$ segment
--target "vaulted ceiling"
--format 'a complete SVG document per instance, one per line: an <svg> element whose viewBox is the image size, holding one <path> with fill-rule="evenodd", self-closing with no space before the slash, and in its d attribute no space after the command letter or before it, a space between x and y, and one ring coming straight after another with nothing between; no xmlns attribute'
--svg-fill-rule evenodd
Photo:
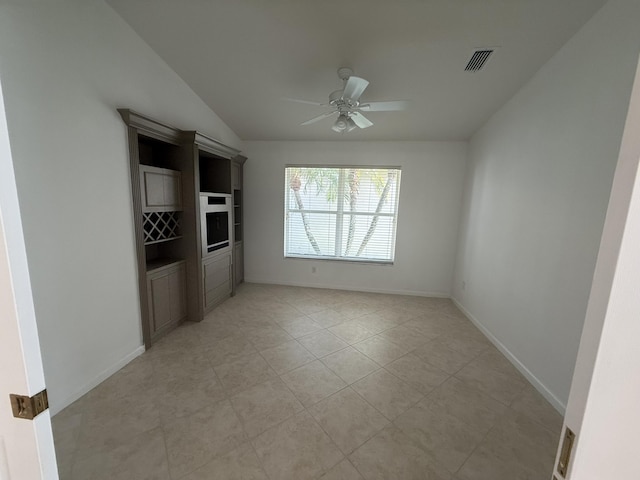
<svg viewBox="0 0 640 480"><path fill-rule="evenodd" d="M606 1L603 0L176 0L106 0L167 63L243 140L466 140L528 80ZM284 96L325 103L330 92L343 86L335 71L345 65L370 82L361 101L410 100L409 109L399 112L372 112L365 114L375 125L342 135L331 131L334 116L304 127L299 124L326 111L327 107L283 101ZM463 71L474 50L486 47L497 47L482 70L472 73Z"/></svg>

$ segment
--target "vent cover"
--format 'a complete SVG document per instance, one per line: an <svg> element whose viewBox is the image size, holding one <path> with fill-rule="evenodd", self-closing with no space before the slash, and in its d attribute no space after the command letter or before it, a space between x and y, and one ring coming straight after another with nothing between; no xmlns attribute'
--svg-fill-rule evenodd
<svg viewBox="0 0 640 480"><path fill-rule="evenodd" d="M493 49L482 49L474 52L471 58L465 68L465 71L470 71L474 72L482 69L488 59L494 51Z"/></svg>

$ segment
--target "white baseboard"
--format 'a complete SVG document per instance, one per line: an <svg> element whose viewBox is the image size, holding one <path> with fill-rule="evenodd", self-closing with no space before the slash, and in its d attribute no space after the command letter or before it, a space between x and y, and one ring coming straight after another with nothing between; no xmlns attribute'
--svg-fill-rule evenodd
<svg viewBox="0 0 640 480"><path fill-rule="evenodd" d="M454 303L465 315L495 346L514 366L517 370L521 372L540 394L544 396L560 414L564 416L566 409L566 405L545 386L508 348L503 344L480 322L455 298L451 297Z"/></svg>
<svg viewBox="0 0 640 480"><path fill-rule="evenodd" d="M309 288L330 289L359 292L374 293L402 295L406 295L423 297L446 298L450 298L450 294L441 292L428 292L405 290L376 289L372 288L347 286L333 283L329 284L320 283L288 282L275 281L268 279L252 277L245 277L245 282L250 283L272 285L278 285Z"/></svg>
<svg viewBox="0 0 640 480"><path fill-rule="evenodd" d="M136 358L145 352L145 347L142 345L103 371L89 382L64 399L50 406L50 413L52 417L59 412L80 398Z"/></svg>

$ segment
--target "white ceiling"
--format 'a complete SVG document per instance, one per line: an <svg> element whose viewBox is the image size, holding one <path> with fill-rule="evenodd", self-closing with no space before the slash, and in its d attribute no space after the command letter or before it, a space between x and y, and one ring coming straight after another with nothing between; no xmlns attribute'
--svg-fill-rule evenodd
<svg viewBox="0 0 640 480"><path fill-rule="evenodd" d="M106 0L167 63L243 140L466 140L568 40L606 1L603 0L218 0ZM330 130L334 117L304 127L298 124L324 112L327 108L283 101L282 96L325 102L330 92L342 87L335 70L344 65L371 82L361 101L411 100L411 108L403 112L371 112L366 114L375 126L341 135ZM499 46L481 72L467 73L463 70L475 48Z"/></svg>

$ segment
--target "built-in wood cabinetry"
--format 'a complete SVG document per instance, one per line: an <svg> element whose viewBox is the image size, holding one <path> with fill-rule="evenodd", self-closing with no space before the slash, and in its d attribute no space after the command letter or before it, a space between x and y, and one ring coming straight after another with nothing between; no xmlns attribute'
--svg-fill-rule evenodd
<svg viewBox="0 0 640 480"><path fill-rule="evenodd" d="M239 151L195 131L184 131L171 127L129 110L118 110L128 127L132 199L135 227L141 312L144 342L147 348L163 335L185 320L199 321L218 304L233 294L235 284L242 278L242 166L246 158L239 156ZM205 221L204 232L200 198L202 192L228 198L228 244L210 253L203 246L203 239L207 239Z"/></svg>

